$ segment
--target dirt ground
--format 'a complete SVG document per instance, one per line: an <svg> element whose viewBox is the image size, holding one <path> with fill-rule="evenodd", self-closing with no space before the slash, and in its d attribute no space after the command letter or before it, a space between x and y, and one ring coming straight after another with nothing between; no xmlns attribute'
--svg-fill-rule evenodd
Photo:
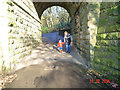
<svg viewBox="0 0 120 90"><path fill-rule="evenodd" d="M78 54L74 47L71 48L71 53L61 52L63 53L58 52L56 49L54 44L50 44L47 39L44 39L44 43L39 45L36 49L33 50L32 54L26 57L23 62L19 63L16 67L17 72L16 70L17 77L13 82L6 85L7 88L85 88L94 87L93 85L89 83L91 76L86 73L87 71L87 67L85 63L83 58L79 55Z"/></svg>
<svg viewBox="0 0 120 90"><path fill-rule="evenodd" d="M28 67L18 70L16 73L18 76L13 82L7 85L8 88L81 88L92 87L89 84L89 80L84 77L86 77L86 73L85 73L86 71L82 66L71 62L65 61L54 61L50 63L46 63L43 65L32 65Z"/></svg>

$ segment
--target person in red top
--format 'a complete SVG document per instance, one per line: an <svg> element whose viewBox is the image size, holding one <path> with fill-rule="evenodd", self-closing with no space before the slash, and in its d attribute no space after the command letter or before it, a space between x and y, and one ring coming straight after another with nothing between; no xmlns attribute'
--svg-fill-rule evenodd
<svg viewBox="0 0 120 90"><path fill-rule="evenodd" d="M59 40L57 47L58 47L60 52L62 52L62 47L64 43L64 42L61 41L63 40Z"/></svg>

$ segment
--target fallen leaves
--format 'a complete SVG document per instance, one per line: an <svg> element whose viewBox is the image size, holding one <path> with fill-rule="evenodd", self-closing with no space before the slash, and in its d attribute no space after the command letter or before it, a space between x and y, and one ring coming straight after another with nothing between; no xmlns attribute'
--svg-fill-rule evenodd
<svg viewBox="0 0 120 90"><path fill-rule="evenodd" d="M3 77L2 75L0 78L0 89L5 88L6 83L10 83L13 82L13 79L14 81L17 76L16 74L13 75L7 75Z"/></svg>
<svg viewBox="0 0 120 90"><path fill-rule="evenodd" d="M89 68L88 73L92 75L94 73L95 74L95 78L99 76L102 80L103 79L102 76L102 74L97 73L94 69L90 69ZM111 82L110 80L110 86L113 88L120 88L120 85L116 83L112 80Z"/></svg>

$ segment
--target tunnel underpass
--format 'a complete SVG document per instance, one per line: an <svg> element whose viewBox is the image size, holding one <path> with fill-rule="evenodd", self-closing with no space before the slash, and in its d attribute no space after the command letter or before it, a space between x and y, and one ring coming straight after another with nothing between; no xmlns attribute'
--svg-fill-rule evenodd
<svg viewBox="0 0 120 90"><path fill-rule="evenodd" d="M87 83L84 87L88 87L87 86L91 77L89 75L89 80L85 81L81 73L84 69L80 72L80 67L75 64L71 63L72 59L74 61L85 63L83 64L90 69L91 68L105 78L112 80L120 84L119 79L120 75L119 64L120 43L119 39L120 33L120 26L119 28L120 20L119 22L120 14L120 3L118 2L61 2L33 2L30 0L10 0L6 1L0 1L1 8L0 9L1 13L0 16L0 20L5 22L0 22L0 25L2 29L0 33L0 58L1 74L14 73L16 70L16 66L18 66L22 63L30 65L43 62L43 66L32 66L21 70L18 74L21 73L26 76L30 74L32 70L34 71L33 77L30 80L35 81L29 84L29 78L26 77L22 78L22 75L18 76L19 79L23 80L27 78L23 85L20 81L16 86L21 87L48 87L56 86L65 87L82 87L78 85ZM57 52L58 56L57 56L53 47L48 44L42 44L41 29L41 15L47 8L52 6L60 6L66 9L70 15L71 19L71 35L73 36L74 50L72 54L67 56L67 60L65 57L66 53L63 53L63 57L59 60L55 58L61 58L61 54ZM56 82L61 80L57 78L63 76L64 78L60 82L66 82L66 85L58 83L57 84L51 83L50 85L46 86L46 81L51 82L50 77ZM46 70L45 66L49 68L47 72L40 73L41 72ZM62 59L70 61L63 64ZM31 61L29 60L31 57L36 61ZM75 81L79 79L84 81L79 82ZM58 71L61 70L61 72L55 72L59 66ZM71 85L71 81L77 83ZM54 71L52 76L50 70ZM64 79L71 73L68 77L66 81ZM71 78L72 75L76 75L76 77ZM36 71L31 68L35 67ZM48 54L44 53L48 50ZM53 55L53 59L49 57ZM68 65L73 65L72 68ZM54 61L48 61L52 59ZM47 59L47 62L43 61ZM55 64L52 67L51 64ZM58 77L55 77L56 74ZM17 79L14 81L17 82ZM49 51L53 50L53 52ZM19 67L19 69L23 66ZM40 70L40 72L36 73ZM68 70L68 72L64 71ZM14 85L14 83L10 85ZM73 73L78 72L80 73ZM78 60L81 59L81 61ZM47 77L48 74L48 79Z"/></svg>

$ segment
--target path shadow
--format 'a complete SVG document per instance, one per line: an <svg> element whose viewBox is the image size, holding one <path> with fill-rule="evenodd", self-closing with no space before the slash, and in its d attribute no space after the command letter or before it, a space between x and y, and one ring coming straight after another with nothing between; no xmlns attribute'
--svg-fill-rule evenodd
<svg viewBox="0 0 120 90"><path fill-rule="evenodd" d="M35 77L34 82L35 87L38 88L79 88L83 87L81 88L87 88L91 86L87 84L89 84L88 81L88 80L83 79L83 77L86 73L85 74L86 70L83 68L81 68L83 67L79 65L71 62L60 61L58 62L58 61L56 62L50 66L54 66L52 68L48 68L48 72L50 72L46 75L42 75Z"/></svg>
<svg viewBox="0 0 120 90"><path fill-rule="evenodd" d="M76 59L76 62L81 63L86 67L87 67L87 65L86 61L76 50L74 46L71 46L70 50L71 48L71 52L69 53L67 53L67 55L71 55L72 57ZM56 47L58 42L53 42L55 38L56 37L53 37L49 38L49 33L47 34L42 35L44 36L43 39L44 37L43 42L44 43L46 44L46 41L48 45L49 44L52 44L53 45L53 49L57 50L59 53L59 51ZM67 45L63 44L63 52L66 52L66 46ZM55 34L56 33L51 33L54 34ZM55 36L56 35L54 35L54 36ZM59 36L59 35L58 34L58 36ZM63 37L62 36L62 38L63 38ZM45 39L46 37L46 40ZM53 39L53 40L52 41L52 39ZM48 43L47 41L48 40Z"/></svg>

